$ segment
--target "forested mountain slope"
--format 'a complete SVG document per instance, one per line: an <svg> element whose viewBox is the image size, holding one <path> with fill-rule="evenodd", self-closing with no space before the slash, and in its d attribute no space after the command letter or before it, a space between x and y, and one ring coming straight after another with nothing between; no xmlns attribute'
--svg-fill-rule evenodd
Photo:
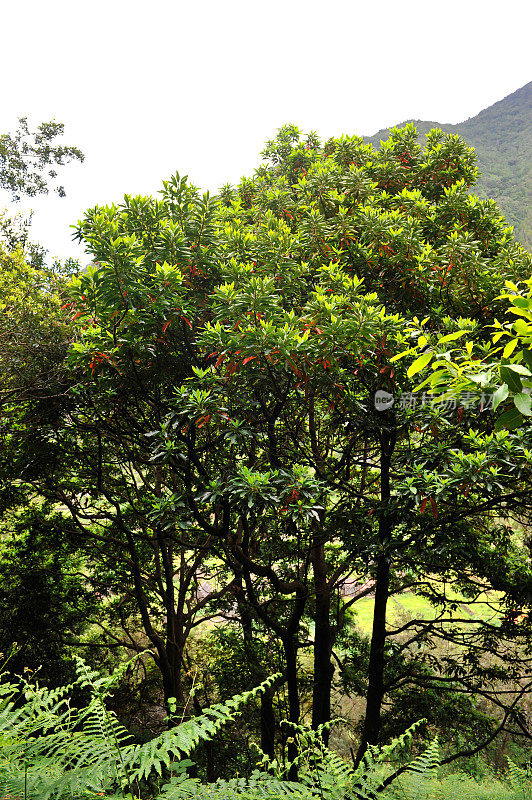
<svg viewBox="0 0 532 800"><path fill-rule="evenodd" d="M477 189L479 196L492 197L497 201L510 223L515 226L516 236L528 249L532 249L532 81L502 100L483 110L476 116L458 124L446 124L430 121L408 120L416 125L421 137L434 127L462 136L477 151L480 174ZM366 139L378 148L380 141L388 138L389 130L385 129Z"/></svg>

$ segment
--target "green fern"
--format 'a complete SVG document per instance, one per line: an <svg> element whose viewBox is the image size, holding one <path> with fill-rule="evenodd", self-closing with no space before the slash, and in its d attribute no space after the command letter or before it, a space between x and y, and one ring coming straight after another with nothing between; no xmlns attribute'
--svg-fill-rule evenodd
<svg viewBox="0 0 532 800"><path fill-rule="evenodd" d="M419 755L409 764L408 771L424 778L431 778L436 777L437 771L440 765L439 749L438 738L436 737L425 751Z"/></svg>
<svg viewBox="0 0 532 800"><path fill-rule="evenodd" d="M249 779L239 778L207 785L187 775L187 768L193 763L187 759L200 742L211 739L224 724L235 718L242 706L275 681L275 675L255 689L207 709L201 716L183 722L145 744L136 745L104 703L126 666L110 677L100 677L79 660L77 684L90 692L89 704L81 710L70 707L70 697L73 685L50 690L24 682L0 684L0 800L58 800L66 797L89 800L102 795L108 800L138 799L147 778L161 786L154 800L316 800L374 800L384 796L415 800L432 797L465 800L528 800L530 793L530 774L510 761L509 776L513 789L496 782L490 784L486 793L464 776L450 776L440 781L435 778L439 760L437 740L411 762L399 780L384 788L390 762L410 744L421 720L386 747L369 747L362 761L355 770L322 742L325 725L314 731L305 726L290 725L290 733L297 739L299 784L284 780L289 766L263 757L260 767Z"/></svg>
<svg viewBox="0 0 532 800"><path fill-rule="evenodd" d="M169 730L143 745L130 745L122 748L122 757L133 779L140 780L147 777L154 771L161 775L163 766L168 766L174 758L180 759L190 754L201 742L210 740L226 723L235 719L235 715L240 713L240 708L261 692L270 687L277 676L272 676L254 689L237 696L225 702L214 705L204 711L201 716L192 718Z"/></svg>
<svg viewBox="0 0 532 800"><path fill-rule="evenodd" d="M385 791L384 780L390 761L396 758L398 754L404 752L412 743L414 735L420 727L426 723L426 719L420 719L412 725L402 734L387 745L379 746L369 745L362 760L353 774L353 788L349 797L365 800L374 800ZM419 767L419 773L422 774L422 766L420 762ZM417 758L411 764L416 764Z"/></svg>
<svg viewBox="0 0 532 800"><path fill-rule="evenodd" d="M362 761L355 770L336 753L324 745L322 732L330 727L331 722L314 730L306 726L286 723L297 742L298 748L298 755L295 762L298 769L298 779L305 788L323 800L375 800L384 790L383 781L390 758L398 752L405 749L411 742L414 734L425 721L421 719L390 744L382 747L369 746ZM263 755L261 768L272 773L278 778L282 778L288 771L290 764L282 764ZM423 772L423 763L421 758L412 762L414 771ZM430 756L426 756L432 767L436 756L432 745Z"/></svg>
<svg viewBox="0 0 532 800"><path fill-rule="evenodd" d="M418 782L417 775L405 773L393 786L386 798L397 800L447 800L532 800L532 792L529 784L518 788L512 788L508 784L494 778L478 783L474 778L459 773L447 776L439 780L427 780L423 785Z"/></svg>
<svg viewBox="0 0 532 800"><path fill-rule="evenodd" d="M243 779L220 780L213 784L203 785L197 780L184 777L177 777L164 787L162 793L154 800L188 800L192 797L196 800L229 800L233 798L241 800L318 800L319 794L299 784L279 780L260 773L255 773L248 779Z"/></svg>
<svg viewBox="0 0 532 800"><path fill-rule="evenodd" d="M206 710L201 716L185 722L142 745L133 744L128 733L105 705L105 699L127 665L110 677L101 678L78 659L78 684L90 691L90 703L82 710L72 709L69 698L73 685L51 690L24 682L19 685L11 683L2 685L0 697L0 786L6 795L16 799L30 797L45 800L75 796L84 798L99 793L119 792L118 797L132 797L140 781L154 775L162 776L164 768L172 770L172 774L181 780L189 761L183 760L201 741L209 739L225 724L234 718L244 704L271 685L276 676L269 679L255 689Z"/></svg>
<svg viewBox="0 0 532 800"><path fill-rule="evenodd" d="M528 800L532 797L532 768L529 763L526 768L519 767L509 758L508 758L508 775L511 786L516 789L522 791L522 798Z"/></svg>
<svg viewBox="0 0 532 800"><path fill-rule="evenodd" d="M407 774L410 778L409 795L407 796L413 800L422 800L428 796L429 784L433 784L437 777L437 772L440 765L439 746L437 736L425 751L416 757L410 764L407 770Z"/></svg>

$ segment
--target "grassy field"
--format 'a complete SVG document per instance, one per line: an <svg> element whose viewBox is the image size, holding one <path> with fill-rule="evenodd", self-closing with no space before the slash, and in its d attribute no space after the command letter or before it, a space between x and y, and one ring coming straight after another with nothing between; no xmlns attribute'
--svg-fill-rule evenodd
<svg viewBox="0 0 532 800"><path fill-rule="evenodd" d="M412 592L405 592L394 596L389 600L387 617L390 624L396 623L407 617L422 619L432 619L436 614L436 609L424 598ZM370 634L372 626L374 599L370 597L364 597L357 601L353 608L356 613L355 620L356 624L364 634ZM461 601L458 609L452 616L457 617L468 617L480 619L491 619L495 622L496 613L487 603L478 602L471 604Z"/></svg>

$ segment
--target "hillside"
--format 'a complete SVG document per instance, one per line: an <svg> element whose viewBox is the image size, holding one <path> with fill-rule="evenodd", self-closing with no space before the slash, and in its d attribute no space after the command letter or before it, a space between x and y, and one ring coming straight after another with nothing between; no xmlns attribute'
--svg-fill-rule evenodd
<svg viewBox="0 0 532 800"><path fill-rule="evenodd" d="M494 197L510 223L515 226L516 236L528 249L532 250L532 81L502 100L482 111L476 116L458 124L445 124L430 121L410 120L400 123L415 122L421 137L435 126L447 132L461 135L477 152L480 174L476 190L481 197ZM389 129L385 129L366 139L376 147L389 135Z"/></svg>

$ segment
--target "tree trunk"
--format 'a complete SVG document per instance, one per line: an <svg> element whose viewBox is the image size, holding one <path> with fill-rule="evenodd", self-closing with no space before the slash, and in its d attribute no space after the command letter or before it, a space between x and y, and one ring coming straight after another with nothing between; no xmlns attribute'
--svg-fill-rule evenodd
<svg viewBox="0 0 532 800"><path fill-rule="evenodd" d="M327 568L323 543L316 542L311 554L314 577L315 599L314 670L312 719L312 727L316 730L319 725L331 721L331 691L334 669L331 660L331 656L333 641L333 631L330 620L330 613L331 597L326 575ZM324 732L323 738L326 745L329 737L328 732Z"/></svg>
<svg viewBox="0 0 532 800"><path fill-rule="evenodd" d="M365 751L367 744L377 744L380 732L381 710L384 693L384 681L386 626L386 614L389 591L390 566L388 558L385 553L378 561L375 592L375 602L369 664L369 675L366 711L361 743L360 747Z"/></svg>
<svg viewBox="0 0 532 800"><path fill-rule="evenodd" d="M366 698L366 711L361 740L355 761L355 768L360 763L369 744L378 744L381 725L381 712L384 695L385 648L386 634L386 614L389 595L390 575L390 559L389 546L393 529L393 521L391 516L390 501L391 496L390 473L391 460L396 441L394 425L393 430L381 431L380 484L381 503L378 534L380 551L377 560L374 613L369 663L368 688Z"/></svg>
<svg viewBox="0 0 532 800"><path fill-rule="evenodd" d="M275 717L273 705L274 689L267 689L262 693L261 702L260 718L261 740L261 750L273 760L275 757Z"/></svg>
<svg viewBox="0 0 532 800"><path fill-rule="evenodd" d="M252 617L248 605L245 600L245 594L241 572L233 567L235 575L235 594L239 618L242 628L245 650L251 665L253 682L257 684L267 679L267 674L259 662L255 651L253 625ZM260 716L261 750L273 760L275 756L275 717L273 705L273 697L276 689L266 689L261 696Z"/></svg>
<svg viewBox="0 0 532 800"><path fill-rule="evenodd" d="M186 641L185 639L184 622L180 609L175 610L171 607L167 606L166 611L167 616L166 647L170 671L172 676L172 683L174 694L170 696L175 697L177 708L183 708L185 704L185 694L182 681L182 672L183 658Z"/></svg>
<svg viewBox="0 0 532 800"><path fill-rule="evenodd" d="M168 702L170 698L175 698L177 709L183 709L185 701L181 675L181 663L176 663L168 657L169 655L167 651L166 658L159 659L159 667L162 675L163 683L163 693L165 706L168 710Z"/></svg>
<svg viewBox="0 0 532 800"><path fill-rule="evenodd" d="M300 708L297 669L297 644L293 635L288 635L283 638L283 643L285 655L289 711L289 721L298 726L300 719ZM297 745L294 736L291 732L288 737L287 747L288 759L290 762L294 762L298 753ZM288 775L288 779L292 781L297 781L297 764L292 763L289 769Z"/></svg>

